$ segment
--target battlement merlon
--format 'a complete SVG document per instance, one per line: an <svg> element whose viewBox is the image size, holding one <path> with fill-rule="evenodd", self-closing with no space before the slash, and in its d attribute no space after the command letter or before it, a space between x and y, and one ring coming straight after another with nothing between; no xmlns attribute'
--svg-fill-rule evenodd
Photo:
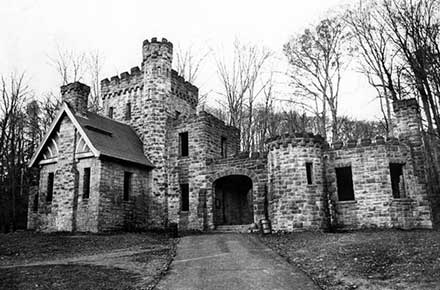
<svg viewBox="0 0 440 290"><path fill-rule="evenodd" d="M266 143L269 149L270 150L274 148L287 147L289 143L293 147L297 146L318 147L324 147L327 145L325 141L322 136L313 134L314 133L301 132L303 133L289 133L266 139Z"/></svg>
<svg viewBox="0 0 440 290"><path fill-rule="evenodd" d="M161 75L166 78L170 78L171 82L171 94L186 101L194 108L196 108L198 104L198 88L189 82L187 81L174 70L170 69L172 61L173 44L164 38L159 42L156 37L150 40L146 39L143 43L142 52L143 54L142 69L136 66L131 69L130 73L126 72L121 73L120 76L112 76L110 79L106 78L101 81L101 93L102 99L117 94L123 93L128 90L140 88L143 88L143 78L145 74L156 76Z"/></svg>
<svg viewBox="0 0 440 290"><path fill-rule="evenodd" d="M188 102L191 106L195 108L197 106L198 102L198 88L189 82L187 81L174 70L171 70L171 86L172 94Z"/></svg>
<svg viewBox="0 0 440 290"><path fill-rule="evenodd" d="M113 93L117 93L121 91L124 91L131 88L140 87L142 84L143 77L139 67L135 67L131 68L130 73L126 72L121 73L120 76L112 76L110 79L106 78L101 81L101 93L103 99L109 94Z"/></svg>
<svg viewBox="0 0 440 290"><path fill-rule="evenodd" d="M144 62L158 57L165 58L169 58L170 63L172 61L173 51L173 44L163 37L161 41L158 41L156 37L153 37L150 42L148 39L144 40L143 45L142 53L143 59Z"/></svg>

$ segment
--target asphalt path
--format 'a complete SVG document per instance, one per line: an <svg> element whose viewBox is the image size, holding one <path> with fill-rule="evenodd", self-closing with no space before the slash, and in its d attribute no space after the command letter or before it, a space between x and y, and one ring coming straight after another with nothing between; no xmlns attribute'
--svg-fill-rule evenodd
<svg viewBox="0 0 440 290"><path fill-rule="evenodd" d="M296 289L305 290L320 289L312 280L296 267L287 263L286 261L260 242L257 238L250 235L238 234L205 234L183 237L177 247L177 254L167 274L159 283L156 288L160 290L178 290L201 289L205 290L218 289L237 289L241 290L254 289Z"/></svg>

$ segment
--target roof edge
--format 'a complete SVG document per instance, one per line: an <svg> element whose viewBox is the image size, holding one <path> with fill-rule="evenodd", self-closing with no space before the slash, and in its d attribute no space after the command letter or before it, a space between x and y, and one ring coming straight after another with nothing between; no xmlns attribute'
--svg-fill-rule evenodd
<svg viewBox="0 0 440 290"><path fill-rule="evenodd" d="M93 153L95 157L100 157L100 152L93 145L85 132L75 117L73 113L66 102L63 102L59 111L57 115L51 125L49 129L46 133L45 136L40 144L29 162L28 166L29 168L34 166L36 161L40 155L42 150L45 146L49 140L49 138L53 132L53 131L60 121L62 119L63 113L67 113L66 114L72 122L77 130L79 131L82 136Z"/></svg>

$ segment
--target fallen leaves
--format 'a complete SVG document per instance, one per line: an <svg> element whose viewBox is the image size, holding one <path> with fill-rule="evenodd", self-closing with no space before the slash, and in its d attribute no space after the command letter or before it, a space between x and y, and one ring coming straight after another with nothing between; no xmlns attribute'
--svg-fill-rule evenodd
<svg viewBox="0 0 440 290"><path fill-rule="evenodd" d="M439 289L440 287L432 288L433 284L440 285L440 232L424 230L409 231L389 230L378 230L374 231L368 231L344 233L331 233L311 232L284 234L278 234L262 237L263 241L291 263L300 267L307 273L324 289L338 290L343 289Z"/></svg>

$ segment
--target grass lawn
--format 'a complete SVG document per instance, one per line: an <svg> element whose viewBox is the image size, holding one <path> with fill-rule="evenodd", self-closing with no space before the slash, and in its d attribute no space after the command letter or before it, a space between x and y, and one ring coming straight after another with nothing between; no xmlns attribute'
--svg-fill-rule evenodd
<svg viewBox="0 0 440 290"><path fill-rule="evenodd" d="M173 257L175 248L175 241L164 234L142 233L92 234L82 234L60 233L48 234L28 232L18 232L7 234L0 234L0 289L151 289L166 270Z"/></svg>
<svg viewBox="0 0 440 290"><path fill-rule="evenodd" d="M320 285L324 289L419 289L440 289L440 232L424 230L405 231L393 230L382 230L380 231L365 231L345 233L327 233L311 232L280 234L262 237L262 241L285 258L291 263L298 266Z"/></svg>

